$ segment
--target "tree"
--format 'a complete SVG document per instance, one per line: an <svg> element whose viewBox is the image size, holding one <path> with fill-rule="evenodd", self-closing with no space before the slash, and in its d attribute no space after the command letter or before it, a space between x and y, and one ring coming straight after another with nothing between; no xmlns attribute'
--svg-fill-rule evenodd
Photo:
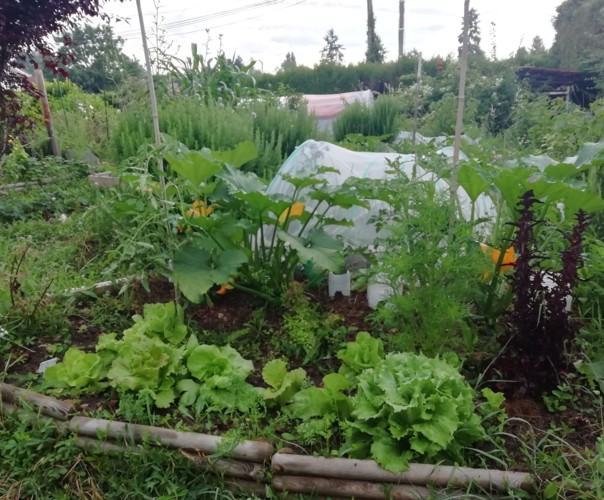
<svg viewBox="0 0 604 500"><path fill-rule="evenodd" d="M484 57L485 55L483 51L480 47L481 37L479 23L479 15L475 8L470 8L469 13L468 36L468 56L477 56ZM460 45L459 50L459 54L461 54L461 47L463 39L463 18L462 21L462 31L458 37L458 41Z"/></svg>
<svg viewBox="0 0 604 500"><path fill-rule="evenodd" d="M285 59L282 63L279 69L283 71L287 71L293 69L297 67L297 64L295 56L293 52L288 52L285 57Z"/></svg>
<svg viewBox="0 0 604 500"><path fill-rule="evenodd" d="M77 27L67 35L70 45L63 45L60 50L65 51L71 50L73 64L69 64L69 77L71 81L87 92L95 93L116 88L130 77L143 77L143 69L138 62L123 53L124 39L114 36L112 27L107 24L96 26L86 24L82 27ZM56 43L60 43L62 39L55 39Z"/></svg>
<svg viewBox="0 0 604 500"><path fill-rule="evenodd" d="M383 63L385 58L386 51L381 41L380 37L376 34L375 27L375 19L372 0L367 0L367 41L366 62L372 62Z"/></svg>
<svg viewBox="0 0 604 500"><path fill-rule="evenodd" d="M334 32L333 28L330 28L324 37L325 45L321 52L321 61L332 64L342 64L344 57L342 50L346 49L342 44L338 43L338 36Z"/></svg>
<svg viewBox="0 0 604 500"><path fill-rule="evenodd" d="M591 70L598 69L604 56L604 13L602 7L602 0L567 0L558 5L553 23L556 32L551 51L552 55L557 61L558 67L573 70Z"/></svg>
<svg viewBox="0 0 604 500"><path fill-rule="evenodd" d="M547 49L545 47L543 39L539 36L535 36L533 39L532 44L530 49L530 53L533 55L542 55L547 53Z"/></svg>
<svg viewBox="0 0 604 500"><path fill-rule="evenodd" d="M21 114L21 107L18 90L24 91L32 95L37 95L37 91L27 78L14 72L15 69L22 69L30 54L38 53L42 56L44 65L56 73L67 74L64 68L69 59L69 54L55 52L49 44L48 35L59 32L65 32L75 27L78 22L86 16L96 17L101 13L99 0L1 0L0 5L0 158L6 150L10 134L17 135L32 123L27 117Z"/></svg>

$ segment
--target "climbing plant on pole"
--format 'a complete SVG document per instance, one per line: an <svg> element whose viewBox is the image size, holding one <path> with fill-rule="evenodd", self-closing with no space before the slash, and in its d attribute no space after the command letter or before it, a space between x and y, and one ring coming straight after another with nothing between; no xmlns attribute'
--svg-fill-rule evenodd
<svg viewBox="0 0 604 500"><path fill-rule="evenodd" d="M0 160L6 150L10 135L18 135L32 124L30 119L22 113L22 108L18 92L24 92L37 97L37 91L26 75L17 71L24 68L25 62L30 61L38 68L38 62L33 60L30 54L39 53L42 57L42 64L53 72L68 76L65 67L72 57L68 50L56 51L49 45L48 35L56 33L65 33L76 26L85 16L93 17L102 15L101 6L102 0L1 0L0 5ZM65 47L69 47L70 41L66 38Z"/></svg>

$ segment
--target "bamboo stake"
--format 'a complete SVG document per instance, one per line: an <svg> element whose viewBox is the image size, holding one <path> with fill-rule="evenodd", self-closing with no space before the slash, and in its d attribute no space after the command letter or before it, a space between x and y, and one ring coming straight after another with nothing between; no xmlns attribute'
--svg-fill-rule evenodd
<svg viewBox="0 0 604 500"><path fill-rule="evenodd" d="M114 439L125 439L132 442L141 442L147 437L158 444L173 448L198 450L209 455L217 452L223 440L221 437L191 432L184 432L158 427L111 421L107 420L76 416L72 418L69 424L69 430L83 436L96 437L99 432L104 433L108 437ZM261 463L270 460L274 450L270 443L255 441L242 441L230 451L231 458Z"/></svg>
<svg viewBox="0 0 604 500"><path fill-rule="evenodd" d="M453 155L452 161L453 165L450 182L450 196L454 209L457 204L457 192L458 188L457 171L457 164L459 160L464 111L466 78L468 62L468 41L470 0L464 0L464 21L462 37L462 49L460 61L460 77L458 99L458 103L455 132ZM452 210L450 225L453 226L455 210Z"/></svg>
<svg viewBox="0 0 604 500"><path fill-rule="evenodd" d="M6 402L0 401L0 415L16 414L21 420L29 416L32 416L31 410L26 409ZM48 416L43 414L37 413L38 414L33 414L37 420L45 422L49 422L56 426L57 430L61 433L67 429L67 422L61 421L53 417Z"/></svg>
<svg viewBox="0 0 604 500"><path fill-rule="evenodd" d="M0 191L5 192L3 191L17 190L21 190L29 186L38 186L43 184L47 184L51 183L60 179L59 177L47 177L34 181L30 181L13 183L9 184L0 185Z"/></svg>
<svg viewBox="0 0 604 500"><path fill-rule="evenodd" d="M46 415L65 422L74 409L73 404L62 401L30 391L5 383L0 383L0 399L9 403L20 404L23 402Z"/></svg>
<svg viewBox="0 0 604 500"><path fill-rule="evenodd" d="M431 491L427 488L408 485L391 485L376 483L322 477L288 476L275 475L271 483L272 487L277 491L285 491L289 493L314 494L330 496L382 500L380 499L414 500L431 498Z"/></svg>
<svg viewBox="0 0 604 500"><path fill-rule="evenodd" d="M76 445L86 450L102 452L118 452L122 453L129 452L134 452L140 450L136 447L132 446L126 446L106 440L102 440L90 437L78 436L75 440Z"/></svg>
<svg viewBox="0 0 604 500"><path fill-rule="evenodd" d="M406 472L396 473L391 473L381 468L376 462L369 460L358 460L339 458L327 458L277 453L272 457L272 469L278 474L287 474L373 481L398 484L431 485L442 487L453 487L465 489L472 484L487 490L494 490L505 491L509 488L522 489L528 491L535 491L535 480L529 473L447 466L440 466L424 464L411 464Z"/></svg>
<svg viewBox="0 0 604 500"><path fill-rule="evenodd" d="M144 53L150 101L152 115L155 145L158 149L161 145L161 134L159 124L158 110L150 58L141 4L141 0L136 0L138 14ZM162 197L164 213L167 221L168 215L168 209L166 188L164 162L162 157L158 157L158 165L160 172L160 186ZM169 252L170 256L169 265L171 271L174 258L173 254L174 244L172 232L166 221L166 230L171 243ZM178 289L174 283L174 299L177 301L179 297Z"/></svg>

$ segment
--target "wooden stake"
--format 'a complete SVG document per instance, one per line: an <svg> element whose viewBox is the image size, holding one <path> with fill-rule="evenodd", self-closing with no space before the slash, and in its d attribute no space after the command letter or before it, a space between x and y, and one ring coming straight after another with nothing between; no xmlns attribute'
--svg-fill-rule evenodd
<svg viewBox="0 0 604 500"><path fill-rule="evenodd" d="M453 487L465 489L471 485L475 485L486 490L494 490L505 491L509 488L522 489L533 492L535 488L534 478L528 473L446 466L440 466L424 464L410 464L409 469L405 472L395 474L384 470L376 462L369 460L359 460L339 458L328 458L276 453L272 459L272 468L276 474L286 474L310 476L321 476L331 478L350 479L398 484L429 485L441 487Z"/></svg>
<svg viewBox="0 0 604 500"><path fill-rule="evenodd" d="M161 137L159 125L157 102L154 85L153 76L150 60L143 15L140 0L136 0L137 7L145 60L147 75L147 79L152 116L155 144L157 146L161 146ZM160 164L160 168L163 172L163 164Z"/></svg>
<svg viewBox="0 0 604 500"><path fill-rule="evenodd" d="M35 68L33 74L33 80L40 94L40 101L44 119L50 141L52 153L55 156L60 156L60 152L57 143L54 131L51 112L47 95L43 73L40 68Z"/></svg>
<svg viewBox="0 0 604 500"><path fill-rule="evenodd" d="M73 404L62 401L30 391L5 383L0 383L0 399L5 402L16 404L24 403L36 410L46 415L65 422L74 409Z"/></svg>
<svg viewBox="0 0 604 500"><path fill-rule="evenodd" d="M463 123L465 100L465 94L466 78L468 62L468 49L470 0L464 0L464 23L462 37L462 50L460 60L460 76L458 98L458 103L455 132L453 156L453 170L451 178L451 191L452 197L457 197L457 190L458 186L457 179L457 171L456 166L458 162L460 153L461 138L463 127Z"/></svg>
<svg viewBox="0 0 604 500"><path fill-rule="evenodd" d="M140 0L136 0L138 14L144 53L150 101L152 116L155 143L156 147L161 146L161 135L159 125L158 110L149 51L147 41L143 15ZM158 157L158 165L160 172L160 186L162 195L163 207L166 220L165 224L167 233L170 240L169 250L170 256L169 265L171 270L173 260L174 244L172 232L167 220L169 215L168 210L166 187L166 182L164 176L164 162L162 157ZM177 302L179 298L179 293L176 284L174 284L174 298Z"/></svg>
<svg viewBox="0 0 604 500"><path fill-rule="evenodd" d="M414 500L431 498L431 492L428 488L408 485L391 485L359 481L320 477L288 476L275 475L271 483L272 487L277 491L282 491L290 493L294 493L356 498L382 500L380 499Z"/></svg>
<svg viewBox="0 0 604 500"><path fill-rule="evenodd" d="M97 437L99 432L113 439L124 439L130 442L140 443L148 437L152 442L173 448L198 450L207 455L217 452L223 441L221 437L191 432L182 432L158 427L112 421L78 416L71 419L68 427L71 431L83 436ZM230 452L231 458L260 463L270 460L274 450L270 443L255 441L243 441L236 445Z"/></svg>
<svg viewBox="0 0 604 500"><path fill-rule="evenodd" d="M418 59L416 86L414 98L413 122L412 139L412 143L414 147L416 144L418 113L420 96L422 80L422 54L420 51ZM415 158L413 169L412 177L416 179L417 173L417 152Z"/></svg>

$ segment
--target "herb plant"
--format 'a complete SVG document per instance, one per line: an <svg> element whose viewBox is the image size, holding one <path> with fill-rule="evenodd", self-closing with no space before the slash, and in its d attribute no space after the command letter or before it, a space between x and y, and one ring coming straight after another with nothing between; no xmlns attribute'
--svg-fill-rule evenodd
<svg viewBox="0 0 604 500"><path fill-rule="evenodd" d="M295 395L291 404L286 408L292 418L303 420L296 426L295 437L303 444L313 444L325 442L328 448L337 427L344 427L346 420L350 417L353 407L350 399L346 393L350 387L350 382L341 374L331 373L322 378L323 388L313 387L302 390Z"/></svg>

